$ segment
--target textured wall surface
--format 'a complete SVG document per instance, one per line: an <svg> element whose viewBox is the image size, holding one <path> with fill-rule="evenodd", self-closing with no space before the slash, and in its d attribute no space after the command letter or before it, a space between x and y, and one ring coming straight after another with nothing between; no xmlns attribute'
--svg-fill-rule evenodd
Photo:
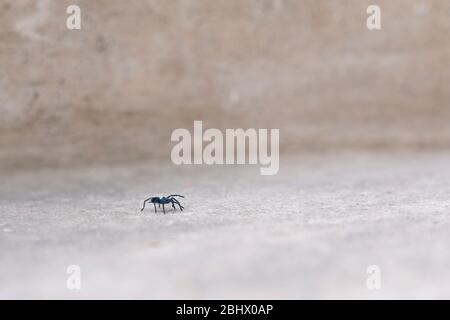
<svg viewBox="0 0 450 320"><path fill-rule="evenodd" d="M450 18L450 2L446 0L371 0L195 0L158 0L108 1L0 0L0 170L150 160L170 160L170 134L175 127L191 127L194 119L204 121L206 126L224 128L248 127L281 129L281 147L283 152L346 149L446 148L450 146L450 86ZM366 9L369 4L380 4L382 11L382 31L369 31L366 27ZM82 30L67 30L66 25L66 7L74 2L82 8Z"/></svg>

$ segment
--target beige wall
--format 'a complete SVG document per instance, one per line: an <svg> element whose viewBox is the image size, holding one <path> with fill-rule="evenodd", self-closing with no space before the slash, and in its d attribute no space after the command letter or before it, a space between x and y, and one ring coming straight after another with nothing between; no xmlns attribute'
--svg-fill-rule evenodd
<svg viewBox="0 0 450 320"><path fill-rule="evenodd" d="M210 127L231 127L281 128L281 151L288 152L335 149L450 148L450 2L446 0L181 0L78 0L29 0L0 0L0 169L11 169L163 159L168 160L170 149L170 133L176 127L191 127L193 119L202 120ZM66 6L73 3L80 4L82 11L82 31L66 30ZM366 9L369 4L379 4L382 9L382 31L368 31L366 27Z"/></svg>

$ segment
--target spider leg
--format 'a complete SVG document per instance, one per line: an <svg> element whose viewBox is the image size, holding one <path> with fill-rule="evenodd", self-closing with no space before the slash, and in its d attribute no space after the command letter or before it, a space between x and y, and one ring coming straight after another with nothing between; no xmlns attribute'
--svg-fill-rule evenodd
<svg viewBox="0 0 450 320"><path fill-rule="evenodd" d="M178 205L181 211L183 211L183 207L184 208L177 199L171 199L172 204L175 208L174 203Z"/></svg>
<svg viewBox="0 0 450 320"><path fill-rule="evenodd" d="M146 202L147 202L153 198L151 197L149 198L145 200L144 199L142 210L141 208L141 213L145 208L145 206Z"/></svg>
<svg viewBox="0 0 450 320"><path fill-rule="evenodd" d="M154 206L155 214L157 212L156 208L156 204L154 202Z"/></svg>
<svg viewBox="0 0 450 320"><path fill-rule="evenodd" d="M162 204L163 208L163 212L165 215L165 207L164 203Z"/></svg>
<svg viewBox="0 0 450 320"><path fill-rule="evenodd" d="M167 196L167 198L180 197L184 198L184 196L175 194Z"/></svg>

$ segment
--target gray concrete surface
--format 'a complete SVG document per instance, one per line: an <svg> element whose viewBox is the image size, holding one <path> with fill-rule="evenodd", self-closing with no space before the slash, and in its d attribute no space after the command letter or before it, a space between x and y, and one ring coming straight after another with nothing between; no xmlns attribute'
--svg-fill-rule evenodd
<svg viewBox="0 0 450 320"><path fill-rule="evenodd" d="M83 168L68 170L49 170L3 176L0 191L0 298L249 298L450 298L450 199L450 153L436 153L372 154L368 153L284 158L278 176L260 177L256 167L195 167L149 166L145 163L127 166ZM184 213L153 214L152 208L139 214L142 199L149 195L172 193L186 194ZM78 291L66 290L66 267L73 264L80 265L82 273L82 288ZM370 292L366 287L366 267L374 264L380 266L382 273L382 289Z"/></svg>

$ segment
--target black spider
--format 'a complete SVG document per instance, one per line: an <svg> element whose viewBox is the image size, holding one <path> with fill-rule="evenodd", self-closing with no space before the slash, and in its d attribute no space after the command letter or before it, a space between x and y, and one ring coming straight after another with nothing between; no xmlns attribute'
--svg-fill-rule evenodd
<svg viewBox="0 0 450 320"><path fill-rule="evenodd" d="M175 204L177 204L182 212L184 207L180 204L180 202L174 197L180 197L184 198L184 196L174 194L176 195L170 195L166 197L151 197L145 200L144 201L142 210L141 208L141 213L145 208L145 203L150 202L154 204L155 212L156 214L156 204L158 204L160 208L162 204L163 207L163 211L165 215L165 204L169 204L170 203L174 209L176 209Z"/></svg>

